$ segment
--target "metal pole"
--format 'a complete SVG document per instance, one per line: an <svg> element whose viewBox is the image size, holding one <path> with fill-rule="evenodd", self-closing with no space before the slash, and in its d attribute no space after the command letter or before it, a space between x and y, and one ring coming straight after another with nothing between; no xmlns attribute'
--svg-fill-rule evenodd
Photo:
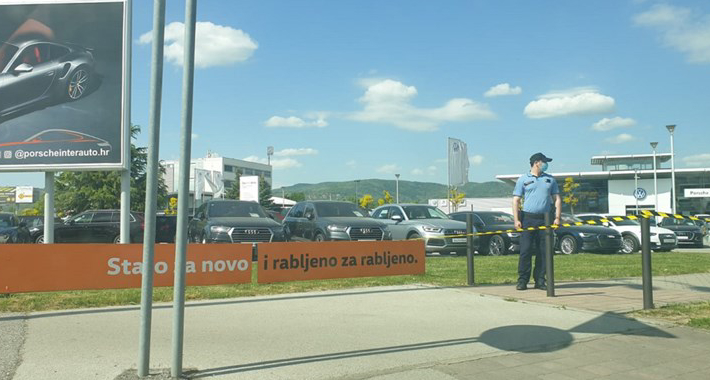
<svg viewBox="0 0 710 380"><path fill-rule="evenodd" d="M643 298L643 309L654 309L653 300L652 275L651 268L651 255L650 232L650 218L643 217L640 221L641 222L642 244L642 276Z"/></svg>
<svg viewBox="0 0 710 380"><path fill-rule="evenodd" d="M551 228L551 217L549 213L545 213L545 226L547 227L545 231L545 265L547 281L547 297L555 297L554 265L554 253L553 240L552 236L553 232Z"/></svg>
<svg viewBox="0 0 710 380"><path fill-rule="evenodd" d="M657 173L656 152L657 142L653 142L649 143L651 144L653 151L653 164L654 186L655 202L655 206L654 210L659 212L658 207L658 192L657 177Z"/></svg>
<svg viewBox="0 0 710 380"><path fill-rule="evenodd" d="M45 193L44 200L45 198L44 211L44 244L49 244L54 243L54 172L45 172Z"/></svg>
<svg viewBox="0 0 710 380"><path fill-rule="evenodd" d="M396 203L399 204L399 180L400 174L395 174L396 178Z"/></svg>
<svg viewBox="0 0 710 380"><path fill-rule="evenodd" d="M674 133L675 125L667 125L666 127L670 133L671 151L671 169L672 189L671 193L672 199L672 213L676 215L676 192L675 175L674 156L675 158L674 149Z"/></svg>
<svg viewBox="0 0 710 380"><path fill-rule="evenodd" d="M470 213L466 213L466 225L467 247L467 282L469 286L475 285L474 276L474 259L473 255L474 250L473 223L473 215Z"/></svg>
<svg viewBox="0 0 710 380"><path fill-rule="evenodd" d="M143 253L141 304L141 320L138 375L144 377L149 375L153 293L154 261L154 248L156 224L157 200L159 165L160 120L161 114L164 37L165 15L165 0L154 0L154 11L152 41L151 87L150 134L151 141L148 147L147 176L145 207L145 222Z"/></svg>
<svg viewBox="0 0 710 380"><path fill-rule="evenodd" d="M195 34L197 0L187 0L186 5L184 42L185 41L183 76L183 89L180 170L178 196L178 209L175 263L174 297L173 342L171 376L176 378L182 376L182 365L184 329L185 286L187 239L187 222L189 191L189 175L191 155L192 115L194 70Z"/></svg>
<svg viewBox="0 0 710 380"><path fill-rule="evenodd" d="M123 125L124 129L123 142L123 156L125 164L125 169L121 171L121 192L120 215L120 243L125 244L130 243L130 207L131 175L131 105L131 72L132 20L132 0L126 1L126 15L125 24L126 35L124 36L125 40L126 61L124 83L124 102Z"/></svg>

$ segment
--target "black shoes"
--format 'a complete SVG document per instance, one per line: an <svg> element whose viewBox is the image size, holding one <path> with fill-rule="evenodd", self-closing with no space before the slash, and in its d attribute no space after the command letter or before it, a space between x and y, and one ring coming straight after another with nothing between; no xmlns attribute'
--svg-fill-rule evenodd
<svg viewBox="0 0 710 380"><path fill-rule="evenodd" d="M527 290L527 283L520 281L517 284L516 289L520 291L525 290Z"/></svg>
<svg viewBox="0 0 710 380"><path fill-rule="evenodd" d="M543 290L547 290L547 287L545 283L543 282L539 282L541 283L536 283L534 288L537 289Z"/></svg>

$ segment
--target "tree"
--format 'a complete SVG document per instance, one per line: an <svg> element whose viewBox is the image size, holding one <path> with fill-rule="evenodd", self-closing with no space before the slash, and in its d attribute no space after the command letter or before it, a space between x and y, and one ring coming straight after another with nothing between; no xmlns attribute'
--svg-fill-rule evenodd
<svg viewBox="0 0 710 380"><path fill-rule="evenodd" d="M465 198L466 194L463 192L459 191L457 187L455 186L451 186L449 192L449 201L452 206L452 212L456 212L458 208L459 203Z"/></svg>
<svg viewBox="0 0 710 380"><path fill-rule="evenodd" d="M373 196L369 194L365 194L358 202L361 208L367 209L371 209L374 204L374 200Z"/></svg>
<svg viewBox="0 0 710 380"><path fill-rule="evenodd" d="M176 196L171 196L168 202L168 206L164 211L166 215L176 215L177 213L178 201Z"/></svg>
<svg viewBox="0 0 710 380"><path fill-rule="evenodd" d="M576 195L576 189L579 188L580 184L575 182L573 177L566 177L563 186L563 202L569 205L571 213L574 214L574 207L579 203L579 199Z"/></svg>
<svg viewBox="0 0 710 380"><path fill-rule="evenodd" d="M229 189L225 192L225 198L230 199L238 200L240 196L240 183L238 177L237 180L233 182Z"/></svg>
<svg viewBox="0 0 710 380"><path fill-rule="evenodd" d="M384 200L385 204L391 204L395 203L395 200L387 190L384 190Z"/></svg>
<svg viewBox="0 0 710 380"><path fill-rule="evenodd" d="M56 191L56 209L61 210L67 210L76 213L89 209L116 209L120 207L121 171L87 171L85 172L62 172L55 177ZM131 195L131 210L140 211L145 210L145 196L147 176L147 147L137 147L131 142ZM158 183L158 205L164 204L167 193L167 187L161 178ZM130 129L132 141L140 132L140 126L132 125ZM162 173L166 172L162 164L159 169Z"/></svg>
<svg viewBox="0 0 710 380"><path fill-rule="evenodd" d="M285 196L285 198L298 202L304 201L306 200L306 196L305 193L301 192L298 192L294 193L287 193Z"/></svg>
<svg viewBox="0 0 710 380"><path fill-rule="evenodd" d="M272 193L270 184L265 180L262 175L259 180L259 202L261 206L269 210L274 209L274 204L272 199Z"/></svg>

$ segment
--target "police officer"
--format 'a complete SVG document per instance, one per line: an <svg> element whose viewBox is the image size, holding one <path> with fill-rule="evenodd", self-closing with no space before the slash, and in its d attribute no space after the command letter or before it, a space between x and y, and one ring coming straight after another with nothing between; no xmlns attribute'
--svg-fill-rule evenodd
<svg viewBox="0 0 710 380"><path fill-rule="evenodd" d="M548 163L553 160L541 153L535 153L530 158L531 170L519 178L515 186L513 194L513 212L515 228L539 227L544 225L545 214L550 213L553 199L555 203L555 218L553 224L559 225L561 213L561 199L557 182L553 177L546 173ZM517 290L526 290L531 274L532 255L535 254L535 262L533 274L536 289L546 290L545 276L546 272L544 257L545 247L544 230L522 231L520 241L520 253L519 258ZM522 197L524 202L521 209L519 205Z"/></svg>

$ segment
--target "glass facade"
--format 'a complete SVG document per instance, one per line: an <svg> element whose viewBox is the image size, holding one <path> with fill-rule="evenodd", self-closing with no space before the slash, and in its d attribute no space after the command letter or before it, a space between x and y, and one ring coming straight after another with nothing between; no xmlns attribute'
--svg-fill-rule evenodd
<svg viewBox="0 0 710 380"><path fill-rule="evenodd" d="M608 181L605 179L596 180L588 179L574 179L580 185L574 192L576 198L578 198L578 203L574 207L574 213L608 213ZM564 179L558 179L558 183L560 187L561 197L564 199L566 195L563 190ZM572 207L563 201L562 206L562 211L568 213L572 212Z"/></svg>

